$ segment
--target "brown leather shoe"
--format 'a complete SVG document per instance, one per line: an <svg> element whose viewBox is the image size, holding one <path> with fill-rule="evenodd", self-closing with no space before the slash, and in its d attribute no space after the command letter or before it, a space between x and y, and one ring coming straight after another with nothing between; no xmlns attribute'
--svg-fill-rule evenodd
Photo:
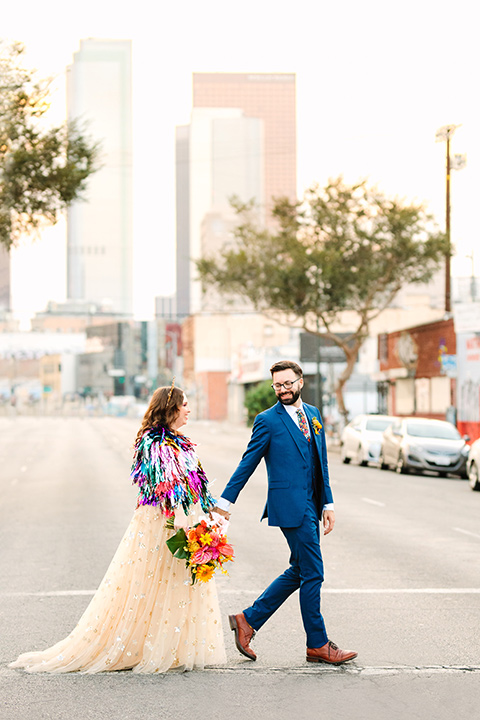
<svg viewBox="0 0 480 720"><path fill-rule="evenodd" d="M351 652L340 650L335 643L328 641L323 647L313 649L307 648L307 653L306 658L307 662L322 662L336 665L340 665L357 657L357 652Z"/></svg>
<svg viewBox="0 0 480 720"><path fill-rule="evenodd" d="M228 616L230 627L235 632L235 644L240 653L252 660L255 661L257 656L250 647L249 642L255 637L255 631L248 623L245 618L243 613Z"/></svg>

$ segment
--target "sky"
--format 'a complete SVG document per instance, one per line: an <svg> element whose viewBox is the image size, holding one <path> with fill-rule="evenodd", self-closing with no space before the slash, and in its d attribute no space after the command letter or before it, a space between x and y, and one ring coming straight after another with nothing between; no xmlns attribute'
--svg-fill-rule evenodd
<svg viewBox="0 0 480 720"><path fill-rule="evenodd" d="M83 0L82 4L57 0L25 1L2 8L1 38L22 41L27 46L27 63L43 76L53 76L52 123L65 116L65 71L84 38L132 39L133 47L134 252L134 310L137 318L146 320L154 314L153 297L174 292L175 260L175 174L174 141L175 126L190 122L192 72L295 72L297 77L297 168L299 197L314 181L323 184L340 174L350 183L364 178L387 194L424 203L443 228L445 220L445 143L435 143L436 130L446 124L459 125L452 142L451 153L467 153L467 168L452 174L452 240L458 253L452 264L453 274L468 275L472 269L472 249L476 274L480 274L480 254L477 224L478 191L480 187L480 128L478 24L472 0L442 1L420 0L391 3L379 0L325 2L321 0L244 0L240 3L227 0L184 1L177 3L115 0ZM36 240L25 239L12 255L13 308L23 323L35 311L42 310L48 300L65 300L66 235L63 221Z"/></svg>

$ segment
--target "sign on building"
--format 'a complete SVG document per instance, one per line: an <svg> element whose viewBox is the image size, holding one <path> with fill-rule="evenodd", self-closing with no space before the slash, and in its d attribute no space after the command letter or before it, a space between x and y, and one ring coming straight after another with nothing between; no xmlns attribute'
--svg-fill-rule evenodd
<svg viewBox="0 0 480 720"><path fill-rule="evenodd" d="M319 336L309 333L300 333L300 362L315 362L319 361L323 363L341 363L346 362L346 357L344 351L329 338L321 335ZM338 336L343 339L350 337L351 333L339 333Z"/></svg>

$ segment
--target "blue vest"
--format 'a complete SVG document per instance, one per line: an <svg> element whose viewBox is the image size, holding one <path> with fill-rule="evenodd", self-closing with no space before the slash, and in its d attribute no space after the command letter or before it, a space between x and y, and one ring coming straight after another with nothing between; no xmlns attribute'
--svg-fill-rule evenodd
<svg viewBox="0 0 480 720"><path fill-rule="evenodd" d="M316 449L315 443L313 441L313 429L309 421L307 420L309 426L310 436L310 442L305 437L305 442L308 442L309 450L308 456L309 460L309 470L310 482L308 488L307 486L308 501L313 503L316 507L318 504L320 499L317 499L315 489L316 485L315 478L322 475L321 467ZM319 508L320 514L323 508Z"/></svg>

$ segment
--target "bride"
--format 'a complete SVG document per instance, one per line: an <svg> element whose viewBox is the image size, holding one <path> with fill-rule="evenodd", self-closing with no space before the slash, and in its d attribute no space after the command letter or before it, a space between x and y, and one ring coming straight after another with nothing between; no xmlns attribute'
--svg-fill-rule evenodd
<svg viewBox="0 0 480 720"><path fill-rule="evenodd" d="M208 490L208 481L191 441L178 431L187 421L190 410L184 393L172 383L171 387L159 387L153 395L136 438L131 476L139 489L137 506L127 530L98 589L74 630L64 639L46 650L24 653L8 667L23 668L28 672L62 673L76 671L87 673L130 669L137 673L160 673L176 667L188 670L226 662L222 628L215 581L191 583L190 574L184 562L174 558L165 543L174 531L166 526L166 519L174 517L175 528L194 524L199 511L208 512L215 502Z"/></svg>

